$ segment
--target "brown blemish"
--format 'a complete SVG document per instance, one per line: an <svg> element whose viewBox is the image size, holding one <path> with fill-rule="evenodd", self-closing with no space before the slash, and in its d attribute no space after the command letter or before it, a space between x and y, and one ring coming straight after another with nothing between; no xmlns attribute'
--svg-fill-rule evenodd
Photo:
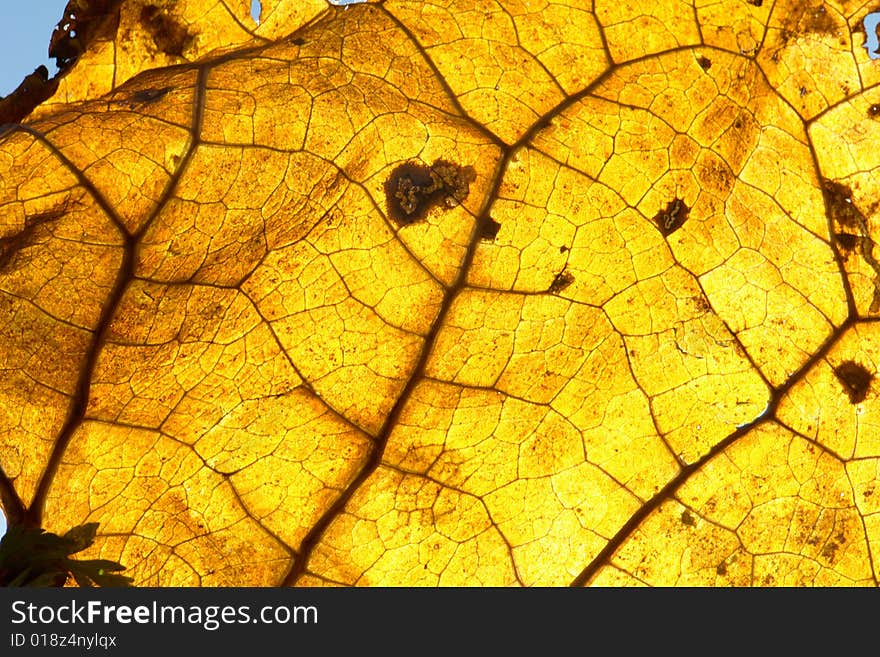
<svg viewBox="0 0 880 657"><path fill-rule="evenodd" d="M680 519L683 525L692 527L696 526L696 521L689 511L687 509L682 512Z"/></svg>
<svg viewBox="0 0 880 657"><path fill-rule="evenodd" d="M830 35L835 36L839 27L826 7L823 3L815 4L804 2L794 4L795 9L786 15L782 28L781 36L782 46L786 45L791 39L801 35L811 34L820 35Z"/></svg>
<svg viewBox="0 0 880 657"><path fill-rule="evenodd" d="M472 166L460 166L445 160L436 160L430 167L414 162L407 162L398 166L394 169L385 183L386 203L389 217L399 225L403 226L424 219L430 210L438 206L448 208L455 207L468 197L470 183L477 177Z"/></svg>
<svg viewBox="0 0 880 657"><path fill-rule="evenodd" d="M695 309L699 312L703 314L707 313L712 312L712 308L710 302L703 295L692 297L694 304Z"/></svg>
<svg viewBox="0 0 880 657"><path fill-rule="evenodd" d="M667 204L666 208L659 211L653 218L655 224L663 235L667 236L679 229L689 217L690 208L686 204L683 199L676 197Z"/></svg>
<svg viewBox="0 0 880 657"><path fill-rule="evenodd" d="M833 563L836 557L837 551L847 543L846 537L842 532L838 532L833 538L826 543L820 554L827 559L829 563Z"/></svg>
<svg viewBox="0 0 880 657"><path fill-rule="evenodd" d="M807 15L804 24L804 31L808 31L817 34L836 34L837 24L823 2L819 6L811 8Z"/></svg>
<svg viewBox="0 0 880 657"><path fill-rule="evenodd" d="M193 38L185 27L157 6L152 4L144 6L140 15L140 21L142 25L152 37L155 45L161 52L173 56L182 56L184 51L190 44Z"/></svg>
<svg viewBox="0 0 880 657"><path fill-rule="evenodd" d="M874 375L867 369L863 366L851 360L843 362L833 370L835 375L846 391L852 404L857 404L862 402L866 397L871 385Z"/></svg>
<svg viewBox="0 0 880 657"><path fill-rule="evenodd" d="M852 192L849 186L827 179L822 179L822 190L830 218L841 226L858 230L864 219L852 201Z"/></svg>
<svg viewBox="0 0 880 657"><path fill-rule="evenodd" d="M163 97L172 90L172 87L165 87L161 88L154 88L138 90L131 95L130 100L135 103L142 104L147 104L155 102Z"/></svg>
<svg viewBox="0 0 880 657"><path fill-rule="evenodd" d="M880 104L873 104L868 107L867 114L869 118L875 119L880 118Z"/></svg>
<svg viewBox="0 0 880 657"><path fill-rule="evenodd" d="M858 244L859 236L847 233L834 233L835 240L845 252L852 252Z"/></svg>
<svg viewBox="0 0 880 657"><path fill-rule="evenodd" d="M496 237L501 228L501 224L490 217L487 217L486 221L482 223L480 236L482 240L493 241Z"/></svg>
<svg viewBox="0 0 880 657"><path fill-rule="evenodd" d="M712 63L710 59L704 56L699 56L697 62L704 71L708 71L711 67Z"/></svg>
<svg viewBox="0 0 880 657"><path fill-rule="evenodd" d="M67 211L67 205L65 204L58 208L26 217L24 227L17 232L0 238L0 273L8 273L22 266L21 258L24 250L36 244L40 235L46 231L42 230L43 225L52 223L64 216Z"/></svg>
<svg viewBox="0 0 880 657"><path fill-rule="evenodd" d="M827 216L837 224L835 235L856 232L859 236L857 242L860 247L860 254L863 259L874 271L874 294L869 309L869 313L877 313L880 309L880 265L873 253L875 242L869 233L867 220L864 213L853 203L851 189L844 184L823 178L821 182L823 194L825 200ZM872 213L876 206L871 206Z"/></svg>
<svg viewBox="0 0 880 657"><path fill-rule="evenodd" d="M552 294L556 294L569 287L574 281L574 277L569 273L563 269L560 273L555 276L554 279L548 289L548 292Z"/></svg>

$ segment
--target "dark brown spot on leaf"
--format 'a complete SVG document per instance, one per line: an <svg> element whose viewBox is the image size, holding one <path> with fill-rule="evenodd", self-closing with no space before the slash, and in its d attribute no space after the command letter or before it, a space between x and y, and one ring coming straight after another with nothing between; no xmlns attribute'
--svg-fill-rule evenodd
<svg viewBox="0 0 880 657"><path fill-rule="evenodd" d="M62 217L66 211L66 205L60 208L26 217L24 226L21 230L0 238L0 273L7 273L21 267L22 252L37 242L41 227Z"/></svg>
<svg viewBox="0 0 880 657"><path fill-rule="evenodd" d="M870 371L863 366L851 360L842 363L834 369L834 373L843 386L849 397L852 404L856 404L862 402L866 397L874 376Z"/></svg>
<svg viewBox="0 0 880 657"><path fill-rule="evenodd" d="M481 230L481 239L491 241L495 239L502 225L488 216L486 221L482 223Z"/></svg>
<svg viewBox="0 0 880 657"><path fill-rule="evenodd" d="M852 204L852 190L847 186L828 179L822 179L822 189L826 204L828 216L841 226L857 230L863 221L860 211Z"/></svg>
<svg viewBox="0 0 880 657"><path fill-rule="evenodd" d="M710 70L712 63L710 59L704 56L700 56L697 60L698 63L703 70Z"/></svg>
<svg viewBox="0 0 880 657"><path fill-rule="evenodd" d="M151 35L156 46L163 53L174 56L181 56L193 39L187 29L161 9L155 5L147 5L142 9L140 17L141 23Z"/></svg>
<svg viewBox="0 0 880 657"><path fill-rule="evenodd" d="M784 15L781 38L783 45L787 44L793 37L810 34L834 36L838 26L831 12L829 12L823 3L799 2L793 4L792 9Z"/></svg>
<svg viewBox="0 0 880 657"><path fill-rule="evenodd" d="M836 241L844 251L850 252L854 250L858 243L859 237L860 236L847 233L835 233L834 236Z"/></svg>
<svg viewBox="0 0 880 657"><path fill-rule="evenodd" d="M696 521L689 511L687 509L682 512L681 517L680 516L681 521L684 525L692 527L696 525Z"/></svg>
<svg viewBox="0 0 880 657"><path fill-rule="evenodd" d="M835 560L837 552L841 546L845 541L837 542L840 537L839 535L825 544L821 552L821 556L828 560L829 563L833 563Z"/></svg>
<svg viewBox="0 0 880 657"><path fill-rule="evenodd" d="M444 160L437 160L429 167L413 162L404 163L394 169L385 184L386 201L389 217L400 225L407 225L425 218L431 209L438 206L453 208L468 197L470 183L476 179L473 167L467 166L463 167Z"/></svg>
<svg viewBox="0 0 880 657"><path fill-rule="evenodd" d="M873 104L868 107L867 115L871 118L880 118L880 104Z"/></svg>
<svg viewBox="0 0 880 657"><path fill-rule="evenodd" d="M653 221L664 236L667 236L679 229L689 217L690 208L686 204L683 199L677 197L667 204L666 208L660 211L653 217Z"/></svg>
<svg viewBox="0 0 880 657"><path fill-rule="evenodd" d="M703 295L699 296L693 297L695 309L702 313L712 312L712 308L710 302Z"/></svg>
<svg viewBox="0 0 880 657"><path fill-rule="evenodd" d="M556 275L547 292L554 294L558 293L567 288L574 282L574 278L571 274L564 270Z"/></svg>
<svg viewBox="0 0 880 657"><path fill-rule="evenodd" d="M130 100L136 103L151 103L160 99L172 90L172 87L164 87L162 88L142 89L133 93Z"/></svg>

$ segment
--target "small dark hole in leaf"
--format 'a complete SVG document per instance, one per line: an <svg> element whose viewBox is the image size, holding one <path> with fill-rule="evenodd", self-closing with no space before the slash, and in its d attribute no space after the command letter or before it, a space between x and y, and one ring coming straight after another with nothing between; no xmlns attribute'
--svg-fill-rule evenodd
<svg viewBox="0 0 880 657"><path fill-rule="evenodd" d="M491 241L495 239L502 225L488 216L487 221L482 224L481 233L481 239Z"/></svg>
<svg viewBox="0 0 880 657"><path fill-rule="evenodd" d="M708 70L712 66L711 60L704 56L700 56L697 61L700 66L703 70Z"/></svg>
<svg viewBox="0 0 880 657"><path fill-rule="evenodd" d="M430 167L414 162L408 162L395 167L384 185L388 216L399 225L407 225L425 218L431 209L438 206L453 208L468 197L470 183L476 179L473 167L467 166L463 167L444 160L436 160Z"/></svg>
<svg viewBox="0 0 880 657"><path fill-rule="evenodd" d="M683 199L677 197L668 203L665 209L661 210L653 217L653 221L664 236L668 236L680 228L689 217L690 208L686 204Z"/></svg>
<svg viewBox="0 0 880 657"><path fill-rule="evenodd" d="M856 404L862 402L866 397L874 376L870 371L863 366L851 360L842 363L834 369L834 373L843 386L849 397L852 404Z"/></svg>
<svg viewBox="0 0 880 657"><path fill-rule="evenodd" d="M880 104L871 104L868 109L868 116L871 118L876 118L880 117Z"/></svg>
<svg viewBox="0 0 880 657"><path fill-rule="evenodd" d="M257 25L261 24L260 23L260 19L262 10L262 5L260 0L251 0L250 11L252 18Z"/></svg>

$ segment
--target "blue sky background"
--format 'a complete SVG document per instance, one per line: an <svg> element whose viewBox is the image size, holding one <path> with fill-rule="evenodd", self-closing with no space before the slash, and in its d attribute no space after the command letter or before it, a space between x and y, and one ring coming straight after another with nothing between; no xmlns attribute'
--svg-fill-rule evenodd
<svg viewBox="0 0 880 657"><path fill-rule="evenodd" d="M68 0L32 0L28 2L16 0L0 0L0 96L6 96L17 87L25 76L42 64L46 66L51 76L57 71L53 61L48 59L48 44L53 29L63 14ZM6 526L5 517L0 512L0 535L5 534Z"/></svg>
<svg viewBox="0 0 880 657"><path fill-rule="evenodd" d="M50 76L57 72L54 61L48 58L48 46L52 31L62 16L68 0L0 0L0 96L7 95L16 88L23 78L41 64L45 65L49 71ZM364 0L329 0L334 4L340 5L353 4ZM259 7L253 6L252 10L257 11ZM256 0L252 0L252 5L256 5Z"/></svg>
<svg viewBox="0 0 880 657"><path fill-rule="evenodd" d="M63 15L68 0L0 0L0 95L5 96L15 89L25 76L42 64L46 66L51 77L57 70L53 60L48 59L48 46L53 28Z"/></svg>

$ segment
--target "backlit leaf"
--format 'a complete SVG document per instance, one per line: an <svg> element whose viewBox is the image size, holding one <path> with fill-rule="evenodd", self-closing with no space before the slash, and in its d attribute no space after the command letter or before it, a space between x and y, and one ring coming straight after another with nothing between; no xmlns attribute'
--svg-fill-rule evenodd
<svg viewBox="0 0 880 657"><path fill-rule="evenodd" d="M124 564L137 585L877 585L880 548L880 470L878 197L880 158L880 69L864 47L863 2L668 0L659 3L496 0L386 1L339 7L316 1L264 0L257 26L248 1L108 2L99 27L59 82L56 94L0 136L0 496L12 524L53 530L99 522L90 556Z"/></svg>

